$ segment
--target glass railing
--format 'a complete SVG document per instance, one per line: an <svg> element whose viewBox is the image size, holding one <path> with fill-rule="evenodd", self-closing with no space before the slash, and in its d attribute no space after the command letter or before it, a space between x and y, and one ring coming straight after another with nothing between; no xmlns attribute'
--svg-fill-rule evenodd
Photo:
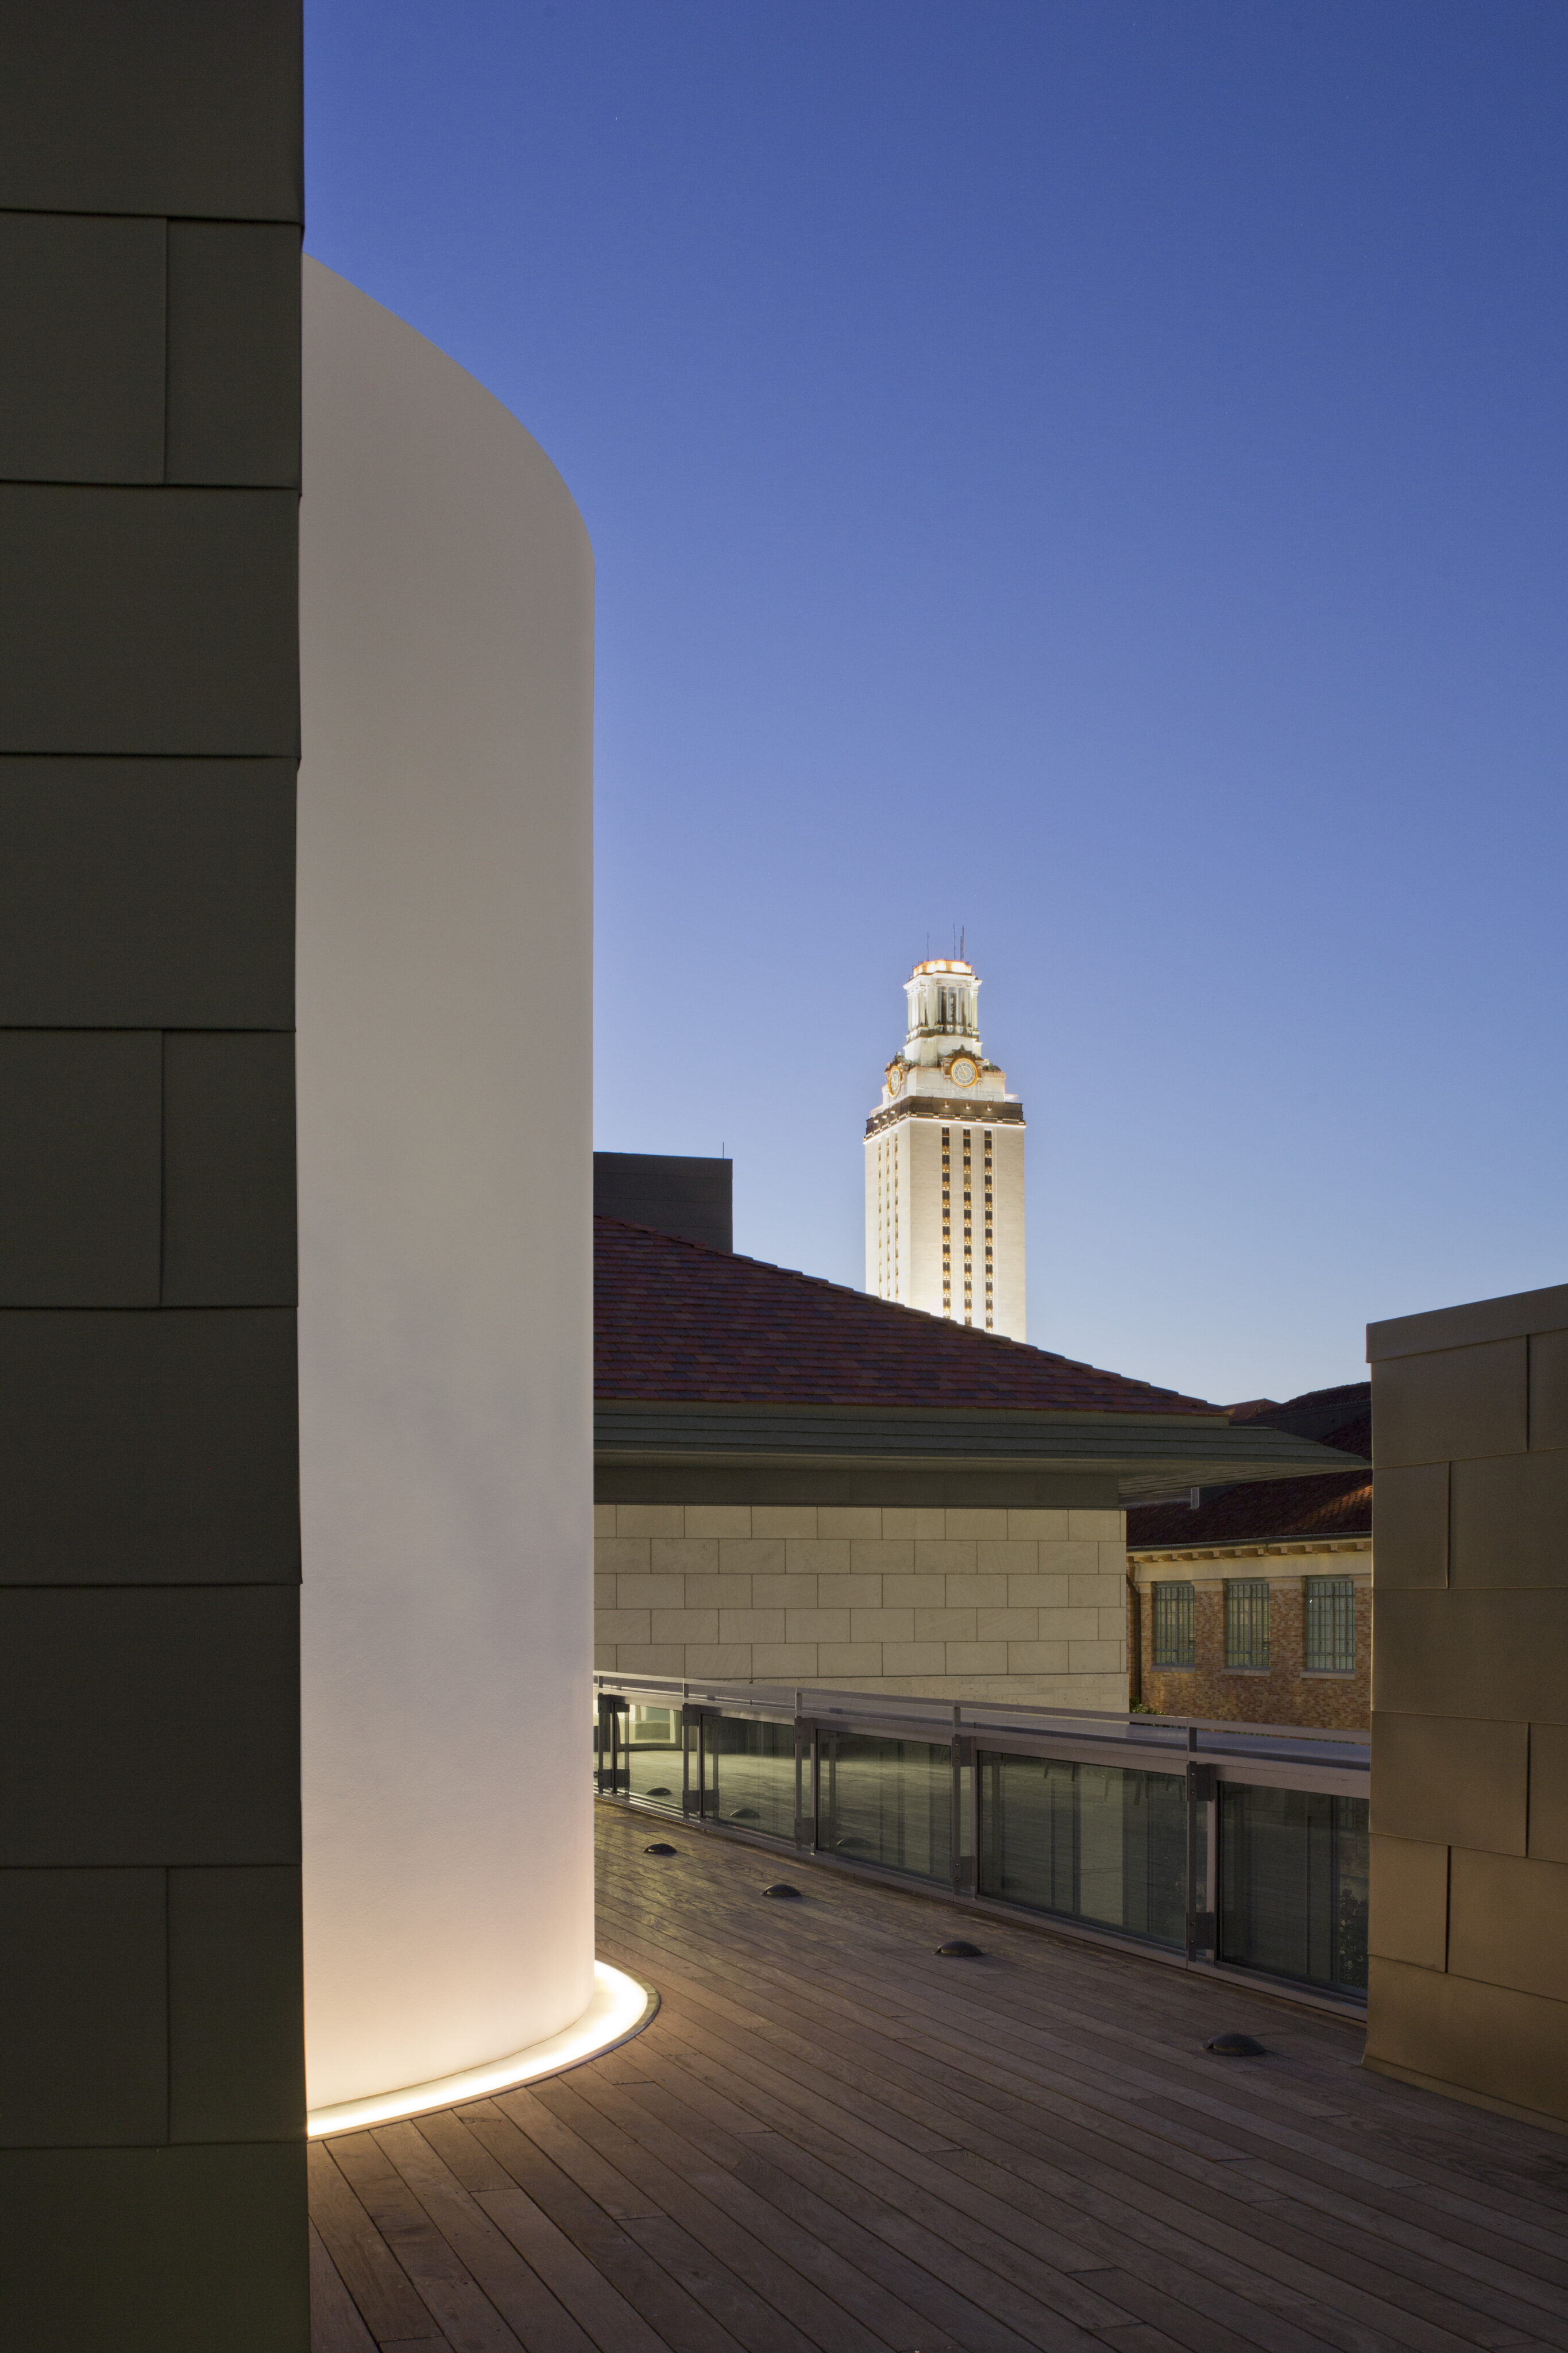
<svg viewBox="0 0 1568 2353"><path fill-rule="evenodd" d="M1221 1958L1307 1983L1364 1992L1367 1976L1368 1865L1367 1799L1297 1788L1258 1787L1227 1780L1219 1787L1219 1885L1218 1949Z"/></svg>
<svg viewBox="0 0 1568 2353"><path fill-rule="evenodd" d="M1342 1999L1362 1999L1366 1982L1367 1745L1339 1734L1151 1717L754 1686L661 1683L650 1678L596 1676L595 1776L600 1795L1050 1919L1058 1925L1179 1955L1193 1967L1254 1971Z"/></svg>
<svg viewBox="0 0 1568 2353"><path fill-rule="evenodd" d="M793 1723L732 1718L715 1714L701 1726L701 1814L718 1824L731 1824L752 1833L794 1841L797 1813L796 1740Z"/></svg>
<svg viewBox="0 0 1568 2353"><path fill-rule="evenodd" d="M817 1736L816 1844L826 1852L945 1883L952 1882L954 1852L955 1778L952 1746L830 1729Z"/></svg>
<svg viewBox="0 0 1568 2353"><path fill-rule="evenodd" d="M1187 1905L1187 1776L1093 1763L982 1751L980 1894L1173 1947L1184 1945Z"/></svg>

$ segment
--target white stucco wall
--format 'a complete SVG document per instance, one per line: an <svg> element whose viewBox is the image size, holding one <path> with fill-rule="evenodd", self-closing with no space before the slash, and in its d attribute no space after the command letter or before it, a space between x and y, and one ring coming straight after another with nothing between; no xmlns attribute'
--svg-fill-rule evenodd
<svg viewBox="0 0 1568 2353"><path fill-rule="evenodd" d="M575 2020L593 1993L591 1807L587 1746L591 1522L590 958L592 554L574 504L544 453L490 395L413 330L317 264L305 264L299 990L304 1855L309 2099L312 2108L425 2081L520 2050Z"/></svg>

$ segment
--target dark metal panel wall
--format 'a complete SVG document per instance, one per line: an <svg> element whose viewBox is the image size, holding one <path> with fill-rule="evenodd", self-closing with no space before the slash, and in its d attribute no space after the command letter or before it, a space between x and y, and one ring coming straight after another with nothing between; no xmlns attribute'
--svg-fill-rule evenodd
<svg viewBox="0 0 1568 2353"><path fill-rule="evenodd" d="M132 2353L284 2353L308 2346L299 1885L298 1499L292 1037L293 799L298 748L297 546L301 100L296 0L58 0L7 8L0 74L0 2200L7 2217L0 2342Z"/></svg>
<svg viewBox="0 0 1568 2353"><path fill-rule="evenodd" d="M732 1164L729 1159L595 1151L593 1157L594 1213L641 1225L717 1250L732 1251Z"/></svg>

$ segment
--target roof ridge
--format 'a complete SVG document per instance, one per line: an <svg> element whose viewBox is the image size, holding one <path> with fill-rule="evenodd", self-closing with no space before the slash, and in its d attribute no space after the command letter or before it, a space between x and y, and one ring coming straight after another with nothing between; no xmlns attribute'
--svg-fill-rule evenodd
<svg viewBox="0 0 1568 2353"><path fill-rule="evenodd" d="M1107 1411L1135 1399L1140 1409L1164 1409L1184 1413L1222 1414L1223 1409L1177 1390L1131 1377L1110 1373L1094 1365L897 1302L879 1299L868 1292L622 1219L595 1214L595 1228L613 1248L616 1240L659 1245L672 1280L671 1252L684 1253L681 1262L719 1278L760 1279L772 1287L785 1285L798 1301L859 1319L862 1340L858 1352L847 1331L840 1335L845 1351L871 1358L855 1368L875 1380L874 1361L882 1351L870 1333L879 1325L886 1346L894 1345L888 1325L892 1316L918 1320L934 1345L930 1369L937 1382L994 1381L1002 1390L1050 1379L1102 1384L1121 1394L1098 1408ZM719 1354L731 1356L730 1374L739 1375L734 1349L752 1359L744 1366L745 1383L752 1395L764 1368L753 1353L763 1345L758 1330L745 1331L743 1322L726 1334ZM701 1335L681 1317L691 1314L698 1293L664 1327L655 1355L677 1345L703 1354ZM725 1377L710 1356L705 1377L721 1380ZM822 1345L822 1333L800 1335L809 1349ZM770 1356L784 1335L767 1335ZM786 1315L783 1301L774 1301L773 1314ZM607 1330L601 1340L613 1348L617 1344ZM689 1361L685 1371L696 1378L697 1364ZM1078 1409L1091 1409L1086 1398ZM621 1344L631 1335L623 1327ZM612 1281L607 1264L603 1279Z"/></svg>
<svg viewBox="0 0 1568 2353"><path fill-rule="evenodd" d="M909 1315L987 1345L999 1345L1079 1370L1099 1370L1086 1360L1071 1359L1030 1343L1015 1341L1010 1335L956 1324L953 1319L897 1301L889 1301L851 1286L740 1252L697 1242L689 1238L595 1212L595 1225L618 1225L637 1233L646 1233L728 1263L750 1266L795 1282L811 1285L856 1302Z"/></svg>

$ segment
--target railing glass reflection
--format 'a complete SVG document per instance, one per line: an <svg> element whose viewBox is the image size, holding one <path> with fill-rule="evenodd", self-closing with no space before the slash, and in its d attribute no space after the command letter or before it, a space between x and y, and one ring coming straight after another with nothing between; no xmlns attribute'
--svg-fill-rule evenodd
<svg viewBox="0 0 1568 2353"><path fill-rule="evenodd" d="M702 1810L704 1817L762 1835L794 1840L796 1812L795 1736L793 1724L710 1716L704 1723L702 1750Z"/></svg>
<svg viewBox="0 0 1568 2353"><path fill-rule="evenodd" d="M982 1757L980 1893L1013 1903L1180 1947L1184 1942L1187 1910L1185 1778L1061 1759L984 1753Z"/></svg>
<svg viewBox="0 0 1568 2353"><path fill-rule="evenodd" d="M1226 1783L1220 1788L1220 1956L1225 1960L1330 1988L1363 1990L1367 1983L1368 1801L1324 1792Z"/></svg>
<svg viewBox="0 0 1568 2353"><path fill-rule="evenodd" d="M925 1743L826 1731L818 1737L816 1843L826 1852L948 1884L952 1872L953 1770L951 1748Z"/></svg>

